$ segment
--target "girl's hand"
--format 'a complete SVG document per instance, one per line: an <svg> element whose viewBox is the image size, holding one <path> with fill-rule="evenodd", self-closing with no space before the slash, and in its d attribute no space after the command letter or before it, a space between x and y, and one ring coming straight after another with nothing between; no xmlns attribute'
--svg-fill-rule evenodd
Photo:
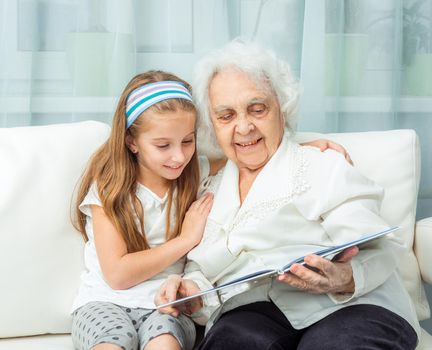
<svg viewBox="0 0 432 350"><path fill-rule="evenodd" d="M341 153L350 164L353 165L353 161L351 160L350 156L345 148L341 145L332 141L324 139L320 139L312 141L303 143L301 144L305 146L310 146L319 148L322 152L328 149L331 149L340 153Z"/></svg>
<svg viewBox="0 0 432 350"><path fill-rule="evenodd" d="M209 192L204 194L201 198L192 203L190 207L186 213L181 230L180 237L186 239L191 243L192 247L196 246L201 240L203 235L204 230L208 215L211 209L213 202L213 194Z"/></svg>
<svg viewBox="0 0 432 350"><path fill-rule="evenodd" d="M355 286L351 264L351 258L358 254L358 247L353 247L347 249L341 253L332 261L326 259L315 255L306 256L304 260L307 265L313 268L313 270L305 266L298 264L294 264L290 269L289 273L279 276L278 280L297 288L313 294L336 293L354 293Z"/></svg>
<svg viewBox="0 0 432 350"><path fill-rule="evenodd" d="M178 275L170 275L166 281L160 287L155 297L155 305L159 305L174 301L180 298L196 294L201 291L200 290L197 284L191 280L183 279ZM198 297L182 304L174 306L170 306L160 309L158 311L176 317L181 313L188 315L190 315L200 310L203 306L202 299Z"/></svg>

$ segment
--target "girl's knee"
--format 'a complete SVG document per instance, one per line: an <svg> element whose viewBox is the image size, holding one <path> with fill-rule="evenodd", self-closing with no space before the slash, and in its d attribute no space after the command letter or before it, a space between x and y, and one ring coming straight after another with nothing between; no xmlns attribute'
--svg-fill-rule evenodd
<svg viewBox="0 0 432 350"><path fill-rule="evenodd" d="M147 344L144 346L142 350L164 349L176 350L180 350L181 348L180 344L174 336L170 334L161 334L149 340Z"/></svg>
<svg viewBox="0 0 432 350"><path fill-rule="evenodd" d="M105 343L101 343L103 344L98 344L91 348L91 350L121 350L123 349L119 346L114 344Z"/></svg>

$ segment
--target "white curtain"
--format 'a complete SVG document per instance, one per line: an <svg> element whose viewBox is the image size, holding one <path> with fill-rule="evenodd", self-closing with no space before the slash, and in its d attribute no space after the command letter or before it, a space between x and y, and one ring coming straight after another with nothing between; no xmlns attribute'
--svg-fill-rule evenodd
<svg viewBox="0 0 432 350"><path fill-rule="evenodd" d="M332 132L378 130L412 127L419 134L422 148L422 176L418 214L421 218L432 213L432 136L432 0L152 0L1 0L0 8L0 127L35 125L93 119L109 122L119 93L133 74L150 69L165 69L190 80L194 62L205 52L238 36L254 39L273 49L289 61L295 73L301 80L303 92L299 129Z"/></svg>
<svg viewBox="0 0 432 350"><path fill-rule="evenodd" d="M299 129L329 132L378 130L412 127L419 134L422 148L422 179L419 203L419 217L429 216L432 211L431 155L432 145L432 0L230 0L2 0L0 6L0 127L34 125L92 119L109 122L119 93L133 74L150 69L165 69L190 80L194 62L205 52L238 36L254 39L275 50L289 61L295 73L301 80L303 92Z"/></svg>

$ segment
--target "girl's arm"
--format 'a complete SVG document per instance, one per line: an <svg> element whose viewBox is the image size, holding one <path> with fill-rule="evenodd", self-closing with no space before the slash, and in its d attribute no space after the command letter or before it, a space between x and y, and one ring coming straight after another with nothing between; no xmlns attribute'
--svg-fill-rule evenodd
<svg viewBox="0 0 432 350"><path fill-rule="evenodd" d="M190 250L199 243L202 237L207 217L210 211L213 201L213 194L206 194L193 203L186 214L183 224L181 234L177 237L159 246L150 249L132 253L127 253L126 243L107 216L102 208L92 204L93 225L95 245L99 261L104 278L111 288L116 289L127 289L136 285L154 276L167 268L185 255Z"/></svg>
<svg viewBox="0 0 432 350"><path fill-rule="evenodd" d="M161 286L155 296L154 304L161 305L176 300L180 297L190 296L204 290L210 289L214 287L209 280L205 277L198 264L193 261L188 261L185 268L185 273L183 277L176 275L170 275L167 279ZM210 293L202 297L194 299L182 305L170 306L158 310L162 313L169 314L175 317L186 310L193 320L195 322L201 325L205 325L212 314L220 305L219 297L217 293Z"/></svg>
<svg viewBox="0 0 432 350"><path fill-rule="evenodd" d="M353 163L346 149L341 145L335 142L329 140L323 139L319 139L311 141L302 143L300 145L306 146L310 146L319 148L322 152L328 149L331 149L340 153L341 153L350 164L353 165ZM225 166L227 160L225 157L218 159L209 159L210 167L210 171L209 175L212 176L216 175L219 170Z"/></svg>
<svg viewBox="0 0 432 350"><path fill-rule="evenodd" d="M319 140L315 140L307 142L301 143L301 145L306 146L310 146L314 147L319 148L321 152L322 152L328 149L331 149L340 153L341 153L350 164L353 165L353 162L350 157L346 149L341 145L335 142L325 139L317 139Z"/></svg>

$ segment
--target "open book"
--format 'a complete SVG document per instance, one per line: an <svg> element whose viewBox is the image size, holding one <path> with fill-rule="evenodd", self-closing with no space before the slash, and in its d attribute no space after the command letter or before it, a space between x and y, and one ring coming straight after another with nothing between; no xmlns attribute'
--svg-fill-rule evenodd
<svg viewBox="0 0 432 350"><path fill-rule="evenodd" d="M247 283L251 286L259 284L263 279L270 278L287 273L292 265L296 263L306 265L304 261L305 255L286 263L288 264L282 266L278 269L273 269L261 270L235 279L210 289L205 290L193 295L181 298L171 302L163 304L157 306L157 309L163 308L169 306L176 306L211 293L215 293L221 290L241 285ZM373 234L368 234L358 239L339 245L312 252L306 255L317 255L331 260L337 254L348 248L356 246L360 246L363 244L382 237L392 232L396 231L400 227L393 227Z"/></svg>

